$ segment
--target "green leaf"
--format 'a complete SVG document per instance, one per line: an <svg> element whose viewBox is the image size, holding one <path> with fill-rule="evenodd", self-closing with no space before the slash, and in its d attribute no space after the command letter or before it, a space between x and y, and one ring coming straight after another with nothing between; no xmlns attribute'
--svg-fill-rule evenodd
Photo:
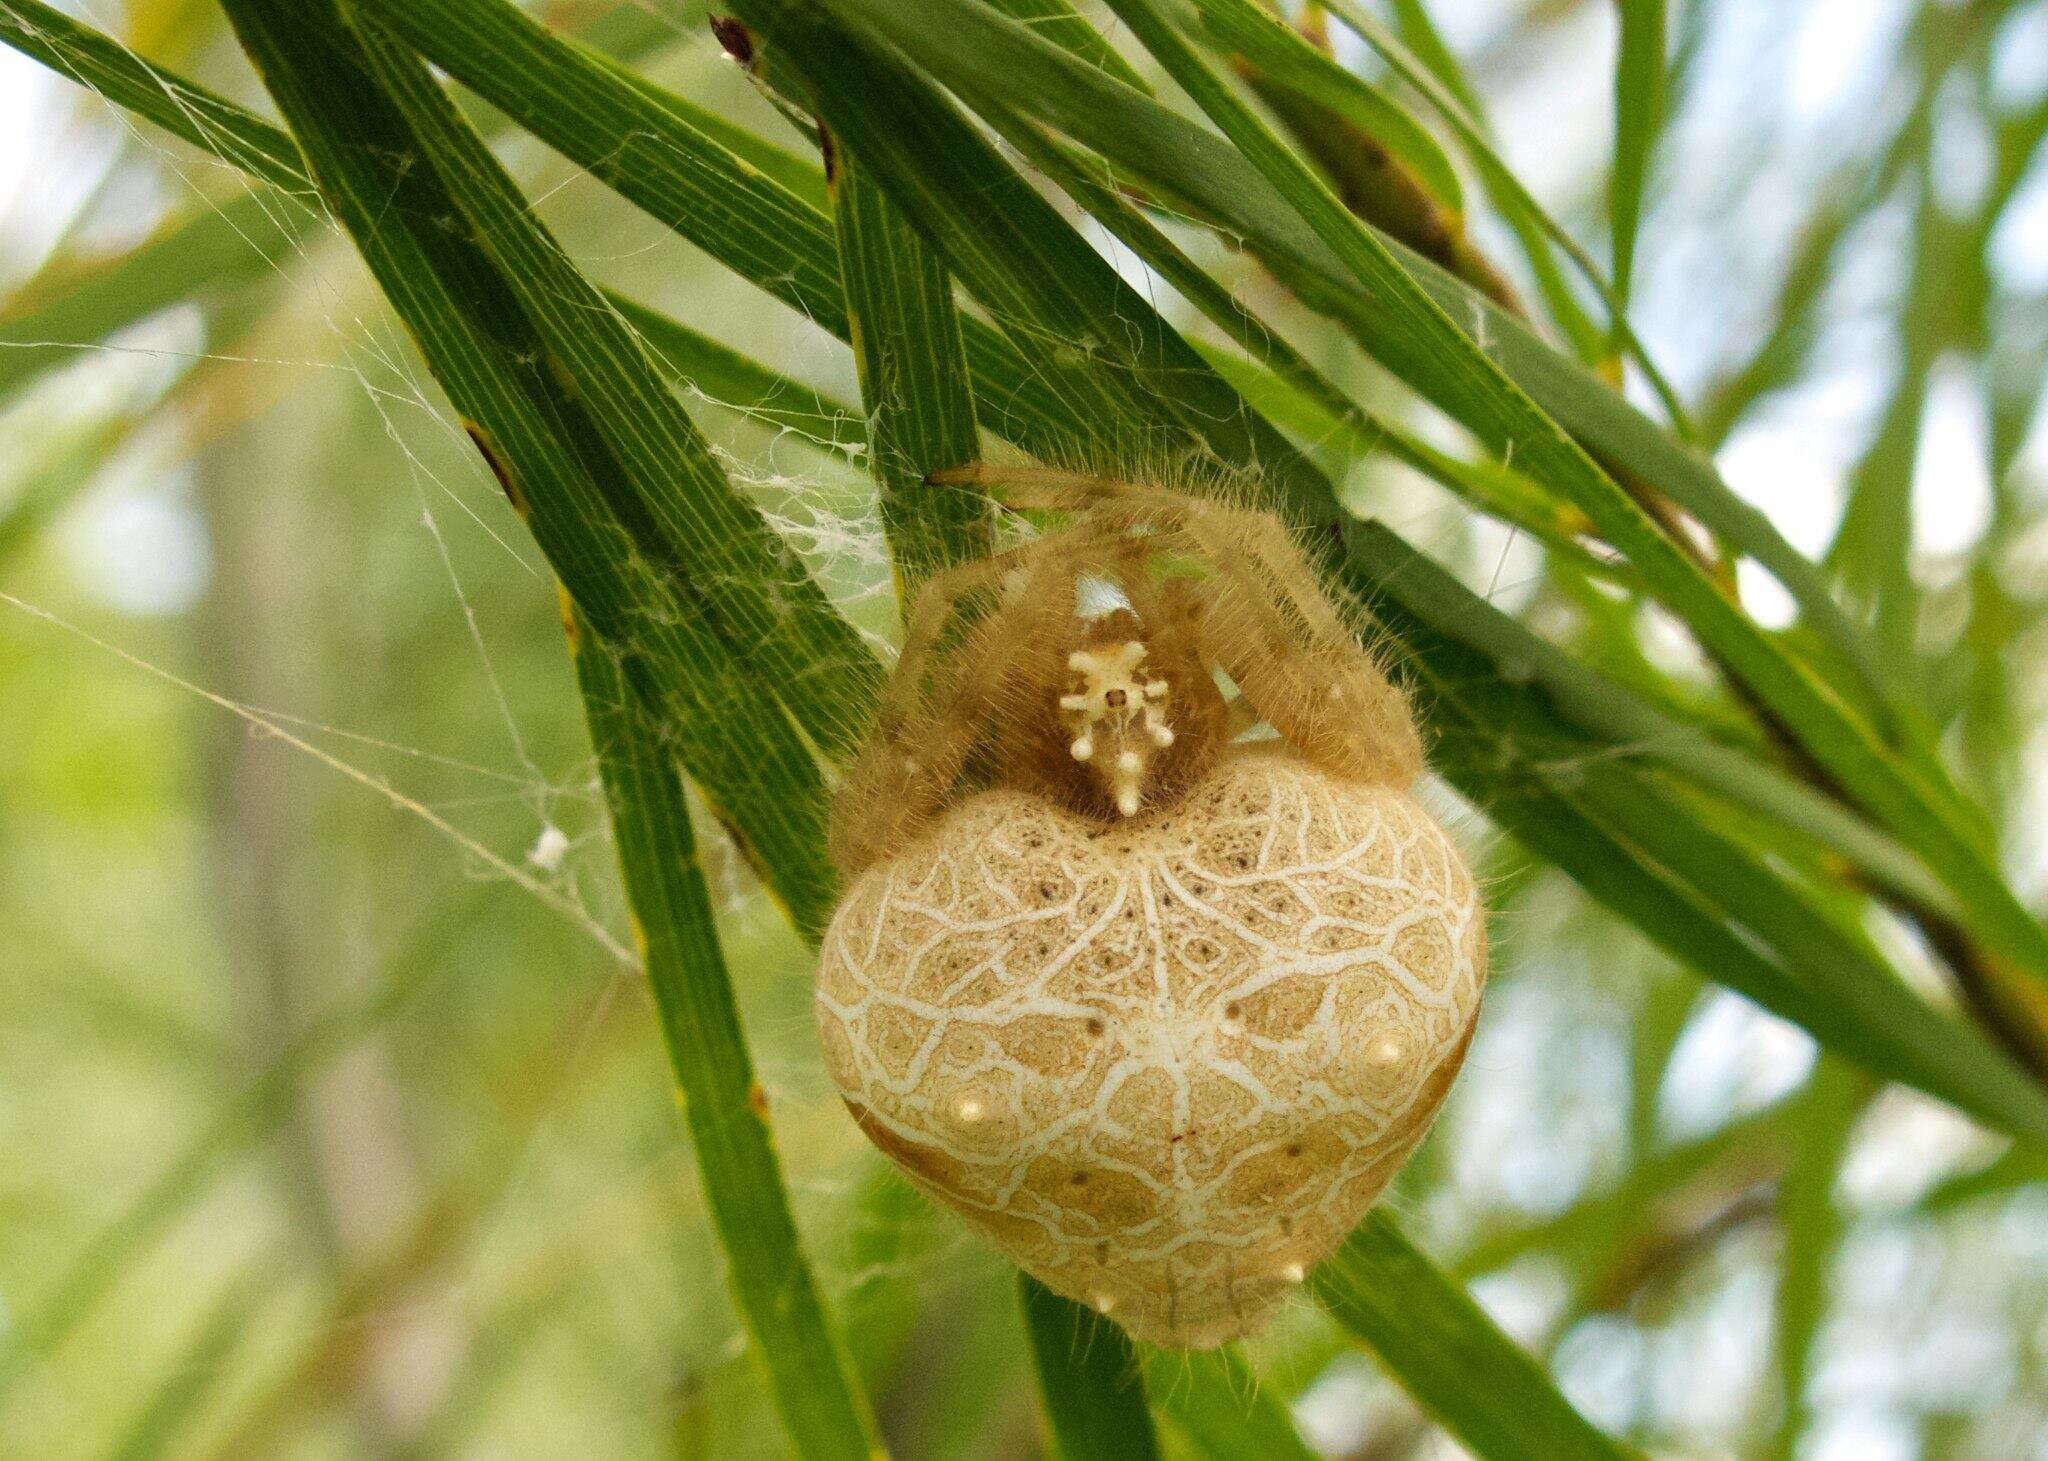
<svg viewBox="0 0 2048 1461"><path fill-rule="evenodd" d="M1156 1408L1171 1419L1201 1453L1219 1461L1256 1457L1263 1461L1308 1461L1315 1455L1301 1439L1286 1408L1271 1386L1264 1385L1233 1346L1209 1351L1186 1352L1156 1351L1147 1362L1148 1389Z"/></svg>
<svg viewBox="0 0 2048 1461"><path fill-rule="evenodd" d="M829 751L849 748L880 685L875 656L829 604L791 549L732 488L706 443L663 383L645 348L603 296L569 262L486 147L412 57L365 34L366 51L427 155L447 178L455 203L544 344L546 365L584 412L624 480L611 488L613 505L657 568L688 584L707 618L752 673L757 689L766 689Z"/></svg>
<svg viewBox="0 0 2048 1461"><path fill-rule="evenodd" d="M1142 78L1093 26L1075 10L1069 0L984 0L993 8L1012 19L1028 25L1038 34L1125 84L1143 91L1151 90Z"/></svg>
<svg viewBox="0 0 2048 1461"><path fill-rule="evenodd" d="M1437 481L1481 510L1521 527L1598 576L1613 577L1612 568L1579 546L1572 536L1589 526L1583 516L1518 475L1487 462L1468 463L1427 443L1416 434L1357 405L1278 333L1272 330L1186 254L1118 191L1096 160L1075 152L1027 121L998 110L990 118L998 131L1188 301L1268 369L1197 343L1204 358L1259 413L1318 450L1340 448L1361 459L1380 450Z"/></svg>
<svg viewBox="0 0 2048 1461"><path fill-rule="evenodd" d="M1558 714L1530 668L1541 660L1527 644L1496 659L1469 643L1450 639L1404 606L1418 583L1431 601L1471 595L1383 527L1367 523L1350 537L1355 584L1394 641L1423 718L1437 736L1432 759L1437 770L1533 850L1570 872L1594 897L1634 923L1682 962L1813 1032L1818 1039L1883 1076L1917 1086L2007 1131L2048 1142L2048 1094L1998 1046L1915 996L1877 956L1859 930L1846 929L1746 848L1710 827L1615 753L1634 744L1594 736ZM1498 613L1473 598L1458 619L1468 624Z"/></svg>
<svg viewBox="0 0 2048 1461"><path fill-rule="evenodd" d="M35 0L7 0L0 7L0 40L97 93L109 101L144 115L222 160L288 190L309 190L297 149L288 135L212 92L138 58L126 46Z"/></svg>
<svg viewBox="0 0 2048 1461"><path fill-rule="evenodd" d="M1614 260L1614 286L1618 307L1625 312L1630 296L1637 237L1652 156L1663 125L1666 72L1666 0L1618 0L1619 38L1615 77L1615 117L1614 150L1609 183L1609 218Z"/></svg>
<svg viewBox="0 0 2048 1461"><path fill-rule="evenodd" d="M202 206L171 221L141 244L110 257L45 272L29 282L0 311L0 396L15 391L40 372L76 360L79 352L127 326L196 295L215 296L250 285L273 272L277 262L323 215L266 188Z"/></svg>
<svg viewBox="0 0 2048 1461"><path fill-rule="evenodd" d="M937 471L965 466L980 458L980 446L960 326L945 268L867 176L858 159L840 149L829 171L850 331L870 434L868 460L880 490L881 515L892 549L900 601L907 606L917 586L934 572L986 555L991 545L990 503L973 489L935 486L928 478Z"/></svg>
<svg viewBox="0 0 2048 1461"><path fill-rule="evenodd" d="M1432 19L1424 0L1391 0L1397 34L1386 30L1363 8L1332 0L1332 7L1347 26L1370 43L1395 72L1448 121L1477 169L1487 194L1512 230L1551 314L1581 360L1590 364L1600 360L1606 342L1574 295L1552 251L1562 231L1499 158L1480 95ZM1577 261L1584 253L1565 235Z"/></svg>
<svg viewBox="0 0 2048 1461"><path fill-rule="evenodd" d="M825 330L845 340L851 334L830 218L776 179L807 167L785 157L771 169L762 165L759 143L744 157L721 143L716 119L546 29L503 0L423 0L417 5L363 0L387 24L438 65L641 208ZM963 345L975 380L979 422L1038 455L1068 460L1079 451L1073 420L1032 361L984 321L962 318ZM811 168L821 200L824 179Z"/></svg>
<svg viewBox="0 0 2048 1461"><path fill-rule="evenodd" d="M697 853L684 788L662 736L626 684L608 650L577 625L570 636L580 686L606 792L625 885L709 1212L726 1254L734 1299L763 1362L789 1437L801 1456L867 1458L876 1452L869 1421L802 1251L771 1139L765 1094L755 1078Z"/></svg>
<svg viewBox="0 0 2048 1461"><path fill-rule="evenodd" d="M1329 10L1366 43L1436 111L1457 137L1491 197L1516 236L1552 314L1585 363L1609 366L1609 339L1635 358L1675 429L1688 438L1694 435L1681 400L1628 323L1625 300L1582 246L1526 188L1499 155L1485 125L1479 99L1420 5L1403 6L1403 33L1421 41L1427 65L1355 0L1329 0ZM1578 303L1551 252L1552 245L1562 250L1582 279L1594 288L1609 313L1608 339L1603 339Z"/></svg>
<svg viewBox="0 0 2048 1461"><path fill-rule="evenodd" d="M1595 1429L1563 1398L1535 1362L1501 1332L1472 1299L1411 1244L1382 1209L1371 1214L1338 1251L1312 1274L1309 1284L1337 1320L1374 1351L1405 1388L1466 1446L1481 1457L1512 1461L1528 1458L1620 1458L1638 1454Z"/></svg>
<svg viewBox="0 0 2048 1461"><path fill-rule="evenodd" d="M867 423L855 409L765 366L692 328L635 301L612 294L610 301L650 351L660 372L700 400L793 433L817 447L849 455L865 453L868 445Z"/></svg>
<svg viewBox="0 0 2048 1461"><path fill-rule="evenodd" d="M1469 461L1434 445L1415 433L1353 405L1337 412L1287 379L1215 349L1203 348L1204 356L1258 411L1319 453L1341 453L1352 462L1381 452L1432 479L1481 512L1525 531L1549 551L1592 577L1633 587L1637 582L1625 563L1595 554L1579 538L1591 527L1585 516L1518 473L1487 460Z"/></svg>
<svg viewBox="0 0 2048 1461"><path fill-rule="evenodd" d="M1145 1397L1144 1372L1133 1345L1122 1329L1090 1310L1053 1293L1027 1274L1018 1274L1018 1288L1054 1452L1069 1461L1156 1461L1160 1451Z"/></svg>
<svg viewBox="0 0 2048 1461"><path fill-rule="evenodd" d="M384 19L396 25L417 22L407 38L499 107L748 279L842 339L849 333L821 171L752 138L744 156L725 145L729 124L626 72L595 52L549 32L510 5L456 3L446 11L396 6ZM182 139L214 152L287 191L313 192L292 139L280 129L33 0L0 0L0 39L39 58L63 57L63 71ZM983 420L1035 454L1064 460L1080 451L1068 416L1027 359L992 327L971 317L961 322ZM614 296L612 302L663 351L696 333L653 311ZM631 152L636 165L609 177L610 165ZM521 81L501 86L498 65L481 62L488 55Z"/></svg>
<svg viewBox="0 0 2048 1461"><path fill-rule="evenodd" d="M1448 215L1452 227L1462 230L1464 207L1462 188L1455 170L1434 137L1391 98L1311 44L1271 13L1245 0L1193 0L1204 26L1219 46L1254 66L1262 77L1350 123L1381 146L1410 171Z"/></svg>
<svg viewBox="0 0 2048 1461"><path fill-rule="evenodd" d="M1481 650L1511 681L1539 685L1553 706L1583 730L1617 747L1626 746L1641 761L1659 763L1697 786L1737 802L1810 839L1813 845L1843 856L1898 895L1947 912L1954 907L1945 888L1913 853L1849 809L1767 762L1716 738L1708 729L1639 698L1624 685L1580 663L1474 593L1433 562L1398 541L1382 527L1370 524L1354 538L1353 555L1384 592L1436 631Z"/></svg>
<svg viewBox="0 0 2048 1461"><path fill-rule="evenodd" d="M832 132L869 168L901 213L919 228L959 282L1031 361L1033 378L1058 402L1075 445L1050 455L1065 466L1080 460L1109 471L1152 470L1188 461L1197 470L1225 467L1265 481L1301 513L1327 518L1336 510L1329 483L1278 432L1256 415L1202 359L948 102L880 51L846 34L809 6L751 0L734 7L812 88Z"/></svg>

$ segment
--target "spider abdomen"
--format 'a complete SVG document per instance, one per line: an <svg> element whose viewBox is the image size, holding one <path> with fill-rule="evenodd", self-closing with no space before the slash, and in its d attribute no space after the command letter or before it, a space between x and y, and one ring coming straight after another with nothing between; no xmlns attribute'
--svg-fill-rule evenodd
<svg viewBox="0 0 2048 1461"><path fill-rule="evenodd" d="M1118 825L1084 817L1027 792L998 788L962 800L903 851L865 870L850 887L824 940L816 1008L829 1068L862 1129L916 1179L1052 1288L1107 1312L1142 1339L1206 1348L1255 1330L1359 1221L1426 1130L1461 1060L1477 1011L1485 963L1484 915L1466 865L1442 830L1405 791L1341 778L1286 753L1237 751L1170 804Z"/></svg>

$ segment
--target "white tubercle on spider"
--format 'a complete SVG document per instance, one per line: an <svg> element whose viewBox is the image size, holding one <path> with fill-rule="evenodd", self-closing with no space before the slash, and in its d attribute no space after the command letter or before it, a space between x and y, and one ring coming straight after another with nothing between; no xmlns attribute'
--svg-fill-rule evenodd
<svg viewBox="0 0 2048 1461"><path fill-rule="evenodd" d="M1061 695L1058 705L1074 736L1069 747L1075 761L1096 762L1105 737L1113 753L1106 763L1111 794L1120 815L1133 817L1142 805L1144 776L1150 751L1171 746L1175 734L1163 715L1170 688L1165 680L1142 677L1146 648L1142 641L1133 640L1070 653L1067 666L1081 679L1081 690Z"/></svg>

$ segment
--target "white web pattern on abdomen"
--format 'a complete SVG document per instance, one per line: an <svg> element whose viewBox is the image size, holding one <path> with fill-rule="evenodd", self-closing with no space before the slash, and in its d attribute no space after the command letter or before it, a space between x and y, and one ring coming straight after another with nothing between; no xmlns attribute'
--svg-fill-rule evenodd
<svg viewBox="0 0 2048 1461"><path fill-rule="evenodd" d="M1242 754L1160 816L1107 832L1020 793L993 791L962 806L914 848L858 879L827 936L817 989L827 1061L861 1124L914 1175L1053 1287L1108 1308L1140 1334L1177 1343L1212 1343L1248 1329L1355 1224L1427 1126L1470 1032L1484 970L1478 897L1455 848L1405 793L1341 781L1285 756Z"/></svg>

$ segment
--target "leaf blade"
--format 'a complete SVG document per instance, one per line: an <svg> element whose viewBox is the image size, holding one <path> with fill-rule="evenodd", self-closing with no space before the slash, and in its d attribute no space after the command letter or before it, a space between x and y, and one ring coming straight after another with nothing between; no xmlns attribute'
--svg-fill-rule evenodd
<svg viewBox="0 0 2048 1461"><path fill-rule="evenodd" d="M602 644L572 619L571 648L613 824L618 855L706 1203L728 1261L730 1287L768 1374L779 1412L799 1453L861 1461L875 1453L872 1426L804 1256L772 1142L765 1097L754 1073L698 857L684 787L663 742Z"/></svg>
<svg viewBox="0 0 2048 1461"><path fill-rule="evenodd" d="M1637 240L1653 155L1663 125L1666 76L1666 0L1618 0L1619 30L1614 91L1614 152L1609 181L1609 220L1612 239L1614 287L1618 309L1625 311L1630 297Z"/></svg>
<svg viewBox="0 0 2048 1461"><path fill-rule="evenodd" d="M981 556L991 547L989 503L978 492L932 484L932 473L966 465L979 457L979 438L961 328L944 265L900 216L855 157L838 148L829 174L852 343L869 430L868 463L879 487L882 519L891 547L900 601L907 607L915 590L931 574Z"/></svg>
<svg viewBox="0 0 2048 1461"><path fill-rule="evenodd" d="M1054 1451L1066 1461L1156 1461L1161 1452L1145 1396L1144 1372L1131 1342L1120 1328L1085 1308L1052 1292L1027 1274L1019 1272L1018 1290Z"/></svg>
<svg viewBox="0 0 2048 1461"><path fill-rule="evenodd" d="M1446 1278L1406 1237L1382 1209L1373 1213L1310 1278L1310 1285L1335 1318L1377 1354L1410 1393L1480 1457L1597 1458L1610 1461L1639 1454L1595 1429L1563 1398L1535 1363L1499 1330L1464 1290Z"/></svg>

